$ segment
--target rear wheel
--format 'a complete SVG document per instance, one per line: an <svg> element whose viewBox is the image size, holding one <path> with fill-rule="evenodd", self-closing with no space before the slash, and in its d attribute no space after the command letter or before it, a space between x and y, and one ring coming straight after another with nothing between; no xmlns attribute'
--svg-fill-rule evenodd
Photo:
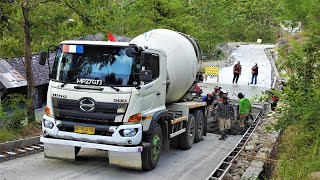
<svg viewBox="0 0 320 180"><path fill-rule="evenodd" d="M182 134L179 136L180 146L181 149L185 149L186 150L191 148L195 138L195 128L194 123L195 125L195 119L194 115L190 114L188 117L188 122L186 122L186 131Z"/></svg>
<svg viewBox="0 0 320 180"><path fill-rule="evenodd" d="M157 124L154 129L151 136L146 141L150 143L150 147L144 149L142 155L142 165L144 170L151 170L155 168L159 160L160 155L162 148L162 140L163 142L162 132L161 128L159 124Z"/></svg>
<svg viewBox="0 0 320 180"><path fill-rule="evenodd" d="M194 142L196 143L202 141L203 139L204 123L204 118L203 114L201 110L197 110L193 112L195 119L195 138Z"/></svg>

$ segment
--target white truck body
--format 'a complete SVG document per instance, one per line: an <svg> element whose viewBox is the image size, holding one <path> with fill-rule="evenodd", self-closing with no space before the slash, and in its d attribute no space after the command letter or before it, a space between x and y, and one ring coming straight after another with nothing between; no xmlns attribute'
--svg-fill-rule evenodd
<svg viewBox="0 0 320 180"><path fill-rule="evenodd" d="M143 34L135 38L130 43L118 42L94 41L62 41L58 50L52 72L48 90L46 113L43 117L42 125L43 135L40 140L44 143L44 156L51 158L74 159L81 147L108 150L109 163L129 168L150 170L156 167L162 149L168 149L170 142L176 141L184 149L190 149L193 142L201 141L206 132L205 103L189 100L192 95L192 91L196 78L198 60L201 58L199 47L191 37L174 31L163 29L156 29Z"/></svg>

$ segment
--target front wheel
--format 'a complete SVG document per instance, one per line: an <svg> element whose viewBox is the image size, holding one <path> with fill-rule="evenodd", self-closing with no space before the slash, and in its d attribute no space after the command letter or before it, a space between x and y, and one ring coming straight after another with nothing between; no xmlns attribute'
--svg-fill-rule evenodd
<svg viewBox="0 0 320 180"><path fill-rule="evenodd" d="M160 154L162 150L162 143L163 139L162 132L161 128L159 124L157 124L154 129L151 136L148 139L147 137L147 142L151 143L150 144L150 147L144 149L142 155L142 162L143 170L151 170L155 168L159 160Z"/></svg>

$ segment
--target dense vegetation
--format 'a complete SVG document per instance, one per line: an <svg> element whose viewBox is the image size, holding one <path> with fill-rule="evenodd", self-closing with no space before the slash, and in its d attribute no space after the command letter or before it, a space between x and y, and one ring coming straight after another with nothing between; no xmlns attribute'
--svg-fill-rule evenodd
<svg viewBox="0 0 320 180"><path fill-rule="evenodd" d="M307 0L303 1L293 0L284 0L283 5L286 10L286 16L294 21L301 21L304 29L303 37L298 40L293 40L286 46L280 49L280 61L282 62L280 68L285 76L289 78L287 85L281 98L283 104L280 113L278 127L283 129L283 134L281 140L279 158L280 165L277 169L276 179L310 179L310 173L320 171L320 80L320 27L320 2L315 0Z"/></svg>
<svg viewBox="0 0 320 180"><path fill-rule="evenodd" d="M280 49L280 59L279 68L289 80L286 87L280 96L282 104L279 120L277 127L284 130L279 159L280 163L276 178L283 179L305 179L309 173L320 170L320 103L319 77L320 15L320 4L319 0L182 0L89 0L0 0L0 57L26 56L25 42L26 34L25 27L30 27L31 52L36 53L52 44L56 45L61 41L67 39L74 39L89 34L101 33L105 35L109 32L120 35L133 37L148 30L156 28L166 28L187 33L197 38L207 58L211 58L215 50L215 46L220 43L234 41L254 42L258 38L262 38L264 43L275 43L279 37L286 37L279 25L281 23L292 27L296 26L296 22L300 22L303 32L300 36L305 37L303 41L296 41L294 37L288 44ZM26 12L29 18L29 22L26 21Z"/></svg>
<svg viewBox="0 0 320 180"><path fill-rule="evenodd" d="M266 42L273 43L277 36L274 32L279 31L275 15L280 12L275 8L277 4L275 0L244 1L194 0L152 0L148 1L140 0L80 0L76 1L60 0L29 0L30 18L30 27L32 43L32 52L37 53L41 50L46 49L49 44L58 44L61 40L78 38L85 35L100 33L107 34L109 31L115 34L133 37L139 34L155 28L166 28L190 34L198 39L205 54L211 56L216 44L229 41L245 41L254 42L257 38L261 38ZM23 42L23 29L21 25L23 21L23 14L21 6L22 0L1 0L3 1L0 5L0 26L2 29L0 33L0 57L22 56L24 51ZM2 3L4 2L14 2L12 3Z"/></svg>

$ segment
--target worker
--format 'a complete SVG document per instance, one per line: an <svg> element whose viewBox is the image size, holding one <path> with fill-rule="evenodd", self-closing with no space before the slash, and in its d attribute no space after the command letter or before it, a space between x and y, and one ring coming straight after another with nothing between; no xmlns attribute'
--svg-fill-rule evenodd
<svg viewBox="0 0 320 180"><path fill-rule="evenodd" d="M242 68L240 64L240 61L238 61L237 64L234 65L233 70L234 77L233 78L233 85L235 81L237 85L239 77L241 74L241 72Z"/></svg>
<svg viewBox="0 0 320 180"><path fill-rule="evenodd" d="M212 105L213 101L214 101L213 97L213 93L208 93L207 95L202 98L202 101L207 103L207 107L211 105Z"/></svg>
<svg viewBox="0 0 320 180"><path fill-rule="evenodd" d="M219 125L219 129L221 137L220 136L219 140L225 140L226 137L227 139L227 132L230 131L231 127L231 119L234 119L234 110L232 105L228 103L227 97L225 96L222 97L222 102L220 102L217 106L217 112Z"/></svg>
<svg viewBox="0 0 320 180"><path fill-rule="evenodd" d="M196 97L200 97L203 92L203 90L201 88L197 83L194 87L194 91L196 92L195 95L196 93Z"/></svg>
<svg viewBox="0 0 320 180"><path fill-rule="evenodd" d="M203 100L201 101L206 102L206 107L207 107L206 109L207 113L211 115L212 116L214 115L213 108L214 97L214 93L212 92L213 93L209 93L201 99Z"/></svg>
<svg viewBox="0 0 320 180"><path fill-rule="evenodd" d="M217 98L219 96L220 88L218 86L215 86L213 92L214 96L215 94Z"/></svg>
<svg viewBox="0 0 320 180"><path fill-rule="evenodd" d="M239 93L238 94L238 98L240 99L239 104L239 117L240 129L240 133L243 134L244 134L245 130L245 124L244 122L246 118L247 120L247 115L248 117L251 111L252 106L250 101L249 99L244 97L244 96L241 92Z"/></svg>
<svg viewBox="0 0 320 180"><path fill-rule="evenodd" d="M252 68L251 70L252 74L251 83L249 84L253 84L253 82L256 86L257 82L258 70L258 66L256 62L255 64Z"/></svg>

